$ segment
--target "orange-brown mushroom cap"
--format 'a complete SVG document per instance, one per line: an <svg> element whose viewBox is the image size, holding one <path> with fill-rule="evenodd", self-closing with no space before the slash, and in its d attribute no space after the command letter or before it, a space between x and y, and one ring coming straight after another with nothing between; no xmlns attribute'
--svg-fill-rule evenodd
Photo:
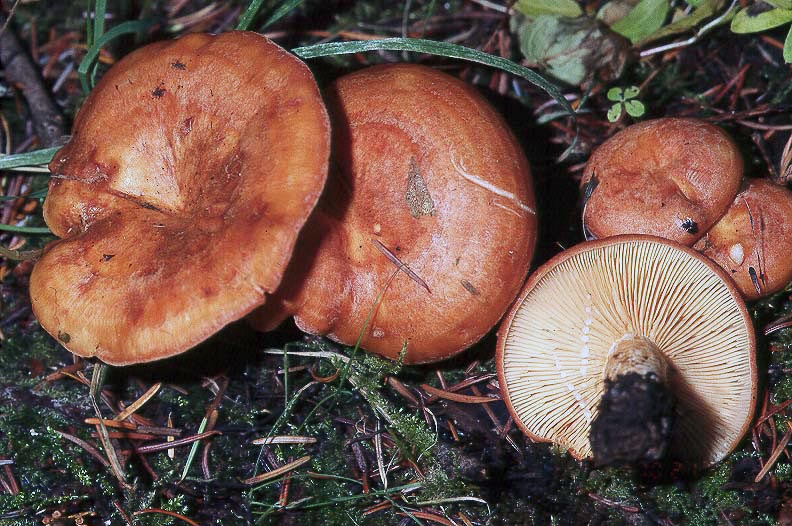
<svg viewBox="0 0 792 526"><path fill-rule="evenodd" d="M517 424L532 439L560 444L578 459L591 456L589 429L598 412L598 404L604 391L606 364L617 343L627 338L644 338L658 349L669 370L667 385L677 400L676 423L670 447L672 456L701 466L715 463L731 451L749 428L756 400L757 380L753 326L740 293L722 269L690 248L652 236L618 236L580 244L556 256L533 273L500 329L496 361L502 395Z"/></svg>
<svg viewBox="0 0 792 526"><path fill-rule="evenodd" d="M753 300L781 290L792 280L792 191L764 179L752 179L734 200L727 212L694 247L713 260L727 271L747 300Z"/></svg>
<svg viewBox="0 0 792 526"><path fill-rule="evenodd" d="M326 177L329 152L329 121L315 81L305 64L267 39L251 32L230 32L215 36L196 34L143 47L114 65L91 93L77 115L71 141L56 154L50 166L53 176L44 208L45 221L60 240L50 244L34 268L30 284L33 308L42 326L75 354L98 357L111 364L127 364L158 359L183 352L263 302L267 293L276 289L290 257L296 237L319 197Z"/></svg>
<svg viewBox="0 0 792 526"><path fill-rule="evenodd" d="M300 250L278 296L282 308L279 316L267 308L253 315L253 324L265 328L292 312L300 329L352 345L362 333L362 348L395 359L406 346L405 363L419 363L442 360L471 346L493 327L516 295L527 273L536 238L536 219L529 167L519 146L503 120L475 90L458 79L420 65L389 65L369 68L339 79L329 92L329 106L334 125L335 174L332 169L327 191L300 240Z"/></svg>
<svg viewBox="0 0 792 526"><path fill-rule="evenodd" d="M743 163L736 145L721 128L699 120L676 118L663 118L638 123L619 132L596 149L587 163L581 183L585 201L582 219L588 232L596 238L625 234L652 234L688 245L695 243L726 211L739 189L743 172Z"/></svg>

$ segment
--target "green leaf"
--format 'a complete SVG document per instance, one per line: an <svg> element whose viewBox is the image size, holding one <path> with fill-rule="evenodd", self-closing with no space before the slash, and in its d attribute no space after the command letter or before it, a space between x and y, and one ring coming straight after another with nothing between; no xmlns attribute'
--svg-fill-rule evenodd
<svg viewBox="0 0 792 526"><path fill-rule="evenodd" d="M606 95L607 99L615 102L619 102L623 100L623 91L621 87L614 87L609 89Z"/></svg>
<svg viewBox="0 0 792 526"><path fill-rule="evenodd" d="M543 15L549 15L561 17L575 18L582 15L583 13L577 2L573 0L520 0L514 5L514 9L530 17L537 17Z"/></svg>
<svg viewBox="0 0 792 526"><path fill-rule="evenodd" d="M792 27L790 27L790 30L787 35L785 41L783 49L783 57L786 63L792 63Z"/></svg>
<svg viewBox="0 0 792 526"><path fill-rule="evenodd" d="M776 8L761 12L757 12L749 7L738 12L731 24L731 30L735 33L752 33L759 32L785 24L792 21L792 10Z"/></svg>
<svg viewBox="0 0 792 526"><path fill-rule="evenodd" d="M0 170L28 166L45 164L49 163L54 155L60 148L54 147L22 153L9 155L0 155Z"/></svg>
<svg viewBox="0 0 792 526"><path fill-rule="evenodd" d="M629 100L624 103L627 114L635 118L643 116L645 112L645 108L644 104L640 101L636 100Z"/></svg>
<svg viewBox="0 0 792 526"><path fill-rule="evenodd" d="M688 31L696 27L706 19L714 15L722 6L724 0L704 0L689 14L675 20L642 39L641 44L657 40Z"/></svg>
<svg viewBox="0 0 792 526"><path fill-rule="evenodd" d="M629 86L631 87L627 87L624 91L624 99L633 99L639 94L640 90L637 86Z"/></svg>
<svg viewBox="0 0 792 526"><path fill-rule="evenodd" d="M613 25L611 29L625 37L634 43L640 41L660 29L665 21L670 7L669 0L641 0L629 13L628 15Z"/></svg>
<svg viewBox="0 0 792 526"><path fill-rule="evenodd" d="M335 55L384 50L395 51L411 51L467 60L497 68L523 78L546 92L573 117L575 113L568 101L556 86L532 70L509 60L474 49L446 42L407 38L392 38L379 40L336 42L311 45L292 49L294 54L304 59L316 58Z"/></svg>
<svg viewBox="0 0 792 526"><path fill-rule="evenodd" d="M615 122L621 117L622 111L622 103L616 103L611 107L607 113L607 118L609 122Z"/></svg>
<svg viewBox="0 0 792 526"><path fill-rule="evenodd" d="M765 3L769 4L774 7L782 9L792 9L792 0L764 0Z"/></svg>

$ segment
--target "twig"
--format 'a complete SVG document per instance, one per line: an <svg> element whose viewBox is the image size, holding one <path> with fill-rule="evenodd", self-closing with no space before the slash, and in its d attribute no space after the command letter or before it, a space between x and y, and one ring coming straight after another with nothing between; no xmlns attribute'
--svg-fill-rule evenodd
<svg viewBox="0 0 792 526"><path fill-rule="evenodd" d="M51 99L41 80L39 73L34 67L13 31L7 30L0 34L0 61L4 69L6 79L11 84L20 86L29 106L34 126L41 143L47 147L57 146L64 134L64 123L63 118ZM0 14L0 24L5 25L10 21L5 15Z"/></svg>

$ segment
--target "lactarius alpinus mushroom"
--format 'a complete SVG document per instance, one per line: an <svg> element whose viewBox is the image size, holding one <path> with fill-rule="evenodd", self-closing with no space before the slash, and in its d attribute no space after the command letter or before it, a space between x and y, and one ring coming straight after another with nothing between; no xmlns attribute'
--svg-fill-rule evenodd
<svg viewBox="0 0 792 526"><path fill-rule="evenodd" d="M792 192L765 179L752 179L734 200L727 212L694 247L713 260L727 271L747 300L753 300L781 290L792 280Z"/></svg>
<svg viewBox="0 0 792 526"><path fill-rule="evenodd" d="M750 425L756 397L755 336L742 297L721 268L692 249L652 236L618 236L584 243L558 254L533 274L500 329L496 362L502 394L517 424L532 439L560 444L577 458L593 457L595 463L627 463L656 460L666 454L692 465L708 465L717 462L733 449Z"/></svg>
<svg viewBox="0 0 792 526"><path fill-rule="evenodd" d="M265 293L276 290L290 257L296 237L319 197L325 181L329 154L329 121L313 77L303 62L260 35L246 32L231 32L219 35L196 34L143 47L114 65L91 93L77 115L70 142L56 154L50 166L53 177L44 207L45 221L60 240L49 245L33 271L30 284L33 307L42 326L75 354L98 357L111 364L130 364L179 354L264 302Z"/></svg>
<svg viewBox="0 0 792 526"><path fill-rule="evenodd" d="M365 349L395 359L405 347L405 363L435 362L460 352L479 340L496 324L518 292L526 276L535 243L536 219L529 167L521 149L502 119L472 87L446 74L418 65L388 65L369 68L338 79L329 92L329 108L334 127L334 168L325 194L299 243L299 251L278 295L280 311L257 312L252 322L265 329L292 313L299 328L352 346L362 334L361 346Z"/></svg>
<svg viewBox="0 0 792 526"><path fill-rule="evenodd" d="M581 183L584 196L583 224L592 236L600 238L621 234L650 234L670 239L689 246L696 242L726 211L740 187L743 171L743 163L736 145L720 128L699 120L676 118L663 118L635 124L619 132L596 149L587 163Z"/></svg>

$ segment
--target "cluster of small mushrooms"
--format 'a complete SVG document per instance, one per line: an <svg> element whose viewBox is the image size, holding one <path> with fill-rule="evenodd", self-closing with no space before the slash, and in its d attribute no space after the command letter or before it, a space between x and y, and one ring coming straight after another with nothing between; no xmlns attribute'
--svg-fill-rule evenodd
<svg viewBox="0 0 792 526"><path fill-rule="evenodd" d="M558 442L580 458L594 454L601 461L659 457L669 441L674 455L713 463L727 454L748 428L755 400L756 373L753 330L742 298L782 288L792 277L785 264L792 208L789 192L759 180L742 184L742 161L731 140L716 127L693 120L663 119L632 126L605 143L591 158L584 177L586 229L597 238L559 254L531 276L522 291L535 245L537 221L528 162L504 121L476 91L459 80L426 67L403 64L371 67L339 78L322 95L305 64L264 37L247 31L192 35L139 48L112 67L93 90L76 117L72 138L54 157L44 219L59 239L49 245L33 270L30 286L33 308L42 326L73 353L121 365L160 359L186 351L232 321L245 317L256 327L268 331L292 315L301 330L362 348L409 364L445 360L480 340L513 304L499 332L497 363L502 394L517 423L531 438ZM648 429L639 445L621 435L625 407Z"/></svg>

